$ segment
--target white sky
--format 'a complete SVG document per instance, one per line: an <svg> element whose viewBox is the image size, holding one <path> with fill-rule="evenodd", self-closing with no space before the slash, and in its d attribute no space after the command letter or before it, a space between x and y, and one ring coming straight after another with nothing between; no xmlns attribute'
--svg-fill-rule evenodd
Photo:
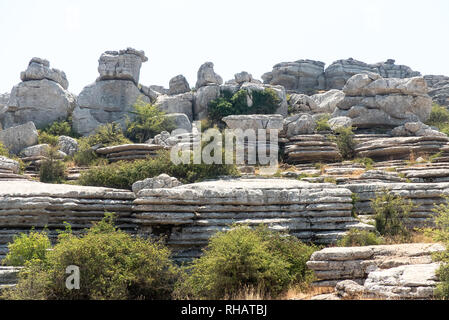
<svg viewBox="0 0 449 320"><path fill-rule="evenodd" d="M157 84L167 87L170 78L179 74L185 75L191 86L195 86L197 69L205 60L214 62L216 72L226 80L231 79L235 73L246 70L258 78L278 62L302 59L320 60L328 65L336 60L351 57L369 63L379 62L391 58L425 74L449 74L449 17L449 0L391 0L387 1L339 0L311 0L307 1L295 0L193 0L189 1L173 0L148 1L84 0L73 1L65 0L0 0L0 93L7 92L20 81L20 72L25 70L30 59L35 56L48 59L52 67L65 71L71 92L78 94L84 86L93 82L97 76L98 58L102 52L130 47L145 51L150 60L142 65L140 82L145 85Z"/></svg>

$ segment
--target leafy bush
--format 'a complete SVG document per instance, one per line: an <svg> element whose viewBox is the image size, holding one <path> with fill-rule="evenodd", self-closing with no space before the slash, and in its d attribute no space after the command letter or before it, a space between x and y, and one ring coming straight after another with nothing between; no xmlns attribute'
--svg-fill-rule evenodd
<svg viewBox="0 0 449 320"><path fill-rule="evenodd" d="M119 124L115 123L108 123L108 124L101 126L96 129L95 133L89 136L80 138L78 141L79 145L79 151L73 155L73 159L75 163L80 166L86 166L94 164L98 161L99 157L91 147L98 146L109 146L133 143L125 137L121 128Z"/></svg>
<svg viewBox="0 0 449 320"><path fill-rule="evenodd" d="M40 133L45 133L54 136L69 136L75 138L79 136L73 131L71 121L72 121L70 117L68 118L70 119L63 121L56 121L47 126L41 130L40 129Z"/></svg>
<svg viewBox="0 0 449 320"><path fill-rule="evenodd" d="M426 123L426 124L437 127L440 131L446 134L449 134L449 111L446 107L438 105L439 104L434 103L429 118Z"/></svg>
<svg viewBox="0 0 449 320"><path fill-rule="evenodd" d="M410 212L414 206L411 200L406 200L400 196L393 193L388 190L384 190L381 192L377 193L376 198L371 200L371 206L375 214L375 226L377 231L382 235L408 237L409 232L404 225L407 220Z"/></svg>
<svg viewBox="0 0 449 320"><path fill-rule="evenodd" d="M0 156L9 157L10 155L9 156L9 151L0 140Z"/></svg>
<svg viewBox="0 0 449 320"><path fill-rule="evenodd" d="M133 106L134 110L135 118L133 121L127 120L127 124L126 137L135 142L142 143L153 137L163 131L172 131L175 127L171 120L165 117L165 112L162 111L156 106L145 102L139 98Z"/></svg>
<svg viewBox="0 0 449 320"><path fill-rule="evenodd" d="M52 250L47 252L45 260L34 260L28 263L24 271L20 273L18 285L14 288L6 291L5 298L12 299L128 299L170 299L177 276L177 269L169 258L171 252L159 242L132 237L128 234L114 227L112 215L107 215L102 221L94 224L85 235L78 237L67 233L60 237ZM65 270L70 265L78 266L80 271L80 290L68 290L65 285L67 277Z"/></svg>
<svg viewBox="0 0 449 320"><path fill-rule="evenodd" d="M38 139L38 143L41 144L48 144L52 146L57 146L58 144L58 136L47 133L48 132L41 131L39 134Z"/></svg>
<svg viewBox="0 0 449 320"><path fill-rule="evenodd" d="M51 247L51 243L46 232L39 232L33 230L29 233L22 233L18 236L14 236L13 242L7 245L9 251L5 258L3 262L8 265L15 266L23 266L28 261L35 259L43 260L45 259L46 251Z"/></svg>
<svg viewBox="0 0 449 320"><path fill-rule="evenodd" d="M81 185L99 186L130 189L134 182L165 173L176 178L185 183L190 183L223 176L234 176L238 175L238 171L235 165L217 164L194 164L191 162L188 164L180 164L176 165L171 162L169 151L161 150L156 157L139 160L132 162L121 161L111 164L89 169L81 174L79 181Z"/></svg>
<svg viewBox="0 0 449 320"><path fill-rule="evenodd" d="M312 272L306 268L306 263L316 248L304 244L294 237L277 232L269 231L265 226L254 229L244 226L234 226L231 230L215 234L210 240L208 246L201 257L194 261L189 268L188 274L182 283L178 284L176 291L177 296L183 298L196 298L219 299L236 296L244 288L254 288L264 296L275 297L293 285L304 284L311 280Z"/></svg>
<svg viewBox="0 0 449 320"><path fill-rule="evenodd" d="M366 246L375 245L379 245L383 243L383 239L373 232L364 230L350 229L346 235L337 242L337 246L343 247Z"/></svg>
<svg viewBox="0 0 449 320"><path fill-rule="evenodd" d="M41 183L42 182L55 183L59 183L63 181L66 175L65 172L65 165L63 161L57 159L58 151L56 147L50 145L48 153L48 158L42 161L40 168L39 174Z"/></svg>
<svg viewBox="0 0 449 320"><path fill-rule="evenodd" d="M316 129L314 129L318 132L326 131L330 131L331 129L328 123L329 118L330 120L330 116L329 114L325 114L323 115L317 119L316 124Z"/></svg>
<svg viewBox="0 0 449 320"><path fill-rule="evenodd" d="M353 159L355 155L355 150L356 142L354 139L354 135L353 128L349 127L348 128L344 127L342 127L335 130L335 131L337 135L335 136L330 136L331 140L335 141L339 150L341 154L344 159Z"/></svg>
<svg viewBox="0 0 449 320"><path fill-rule="evenodd" d="M364 165L366 170L371 170L373 169L374 161L370 158L364 157L366 158L358 158L354 159L354 162L357 163Z"/></svg>
<svg viewBox="0 0 449 320"><path fill-rule="evenodd" d="M273 114L277 109L281 101L280 99L274 90L270 88L267 88L262 91L253 90L250 94L247 90L242 89L233 94L229 91L225 91L221 93L220 97L210 102L208 106L208 114L209 118L216 123L220 123L222 118L231 115L254 114ZM252 101L252 105L248 106L248 101Z"/></svg>

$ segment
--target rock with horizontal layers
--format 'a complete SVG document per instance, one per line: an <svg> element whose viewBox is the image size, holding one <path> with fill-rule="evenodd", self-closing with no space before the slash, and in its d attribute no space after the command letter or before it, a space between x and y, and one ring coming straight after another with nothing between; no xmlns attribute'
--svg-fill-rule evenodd
<svg viewBox="0 0 449 320"><path fill-rule="evenodd" d="M64 72L57 69L50 69L50 65L49 61L41 58L33 57L30 61L27 69L21 73L20 77L22 81L37 80L41 80L45 79L53 81L61 85L66 91L68 87L68 82L66 76Z"/></svg>
<svg viewBox="0 0 449 320"><path fill-rule="evenodd" d="M0 140L3 144L10 152L14 154L18 154L21 150L27 147L35 145L38 143L38 133L35 126L33 122L30 121L22 125L11 127L7 129L0 131Z"/></svg>
<svg viewBox="0 0 449 320"><path fill-rule="evenodd" d="M268 133L271 130L276 130L280 131L283 127L283 116L275 114L273 115L261 115L257 114L255 115L231 115L223 118L222 121L226 123L227 127L231 129L239 129L244 130L251 129L256 131L256 133L258 129L266 129Z"/></svg>
<svg viewBox="0 0 449 320"><path fill-rule="evenodd" d="M317 108L313 111L316 113L333 113L337 107L338 103L342 100L344 99L345 95L341 90L332 89L323 93L317 94L314 95L310 97L317 105Z"/></svg>
<svg viewBox="0 0 449 320"><path fill-rule="evenodd" d="M192 92L188 92L175 95L159 95L155 103L161 110L167 113L183 113L188 117L189 121L193 121L193 104L194 96Z"/></svg>
<svg viewBox="0 0 449 320"><path fill-rule="evenodd" d="M433 129L429 126L421 122L409 122L401 126L397 127L392 130L391 134L396 137L401 137L414 136L437 137L447 137L447 135L443 133Z"/></svg>
<svg viewBox="0 0 449 320"><path fill-rule="evenodd" d="M214 68L214 64L211 62L205 62L205 63L201 65L197 73L197 80L195 88L198 89L202 87L216 84L217 85L221 85L223 82L222 78L217 74L215 72L213 68Z"/></svg>
<svg viewBox="0 0 449 320"><path fill-rule="evenodd" d="M19 162L3 156L0 156L0 172L6 171L15 174L19 172L20 166Z"/></svg>
<svg viewBox="0 0 449 320"><path fill-rule="evenodd" d="M324 76L324 63L319 61L309 60L298 60L293 62L282 62L273 66L273 71L263 74L262 78L265 84L278 85L282 85L288 92L304 93L308 94L317 90L323 90L325 85Z"/></svg>
<svg viewBox="0 0 449 320"><path fill-rule="evenodd" d="M170 95L174 95L183 93L190 92L190 88L189 84L186 79L183 75L178 75L169 80L169 93Z"/></svg>
<svg viewBox="0 0 449 320"><path fill-rule="evenodd" d="M355 127L360 128L370 128L389 127L391 128L402 125L408 122L426 121L430 115L432 104L431 98L426 94L427 90L427 86L423 78L418 77L407 79L394 79L396 78L385 79L374 73L356 74L349 79L343 90L345 97L337 105L337 109L333 112L333 117L342 116L346 116L351 118Z"/></svg>
<svg viewBox="0 0 449 320"><path fill-rule="evenodd" d="M317 125L315 119L311 115L307 114L301 114L289 117L284 120L284 129L287 137L290 137L298 135L306 134L310 134L314 133Z"/></svg>
<svg viewBox="0 0 449 320"><path fill-rule="evenodd" d="M429 91L428 93L430 97L431 95L432 100L436 103L443 106L449 107L449 76L448 79L440 81L433 85L429 87Z"/></svg>
<svg viewBox="0 0 449 320"><path fill-rule="evenodd" d="M176 187L182 185L182 183L177 179L166 174L161 174L161 175L151 178L149 178L133 183L132 187L133 193L137 193L141 190L145 189L164 188L171 188Z"/></svg>
<svg viewBox="0 0 449 320"><path fill-rule="evenodd" d="M137 85L139 84L140 70L142 63L148 61L148 59L145 55L144 51L139 51L132 48L126 48L128 49L117 51L106 51L100 56L99 61L98 71L100 75L97 81L104 80L128 80L133 81Z"/></svg>
<svg viewBox="0 0 449 320"><path fill-rule="evenodd" d="M341 161L342 157L335 142L330 140L328 136L320 134L314 134L306 135L305 134L293 136L288 138L288 141L285 146L286 161L291 164L304 163L316 163L320 162L325 163Z"/></svg>

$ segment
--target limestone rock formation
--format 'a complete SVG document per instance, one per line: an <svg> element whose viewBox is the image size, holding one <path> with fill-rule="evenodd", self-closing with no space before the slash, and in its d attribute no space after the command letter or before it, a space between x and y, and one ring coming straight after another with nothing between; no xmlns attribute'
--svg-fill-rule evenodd
<svg viewBox="0 0 449 320"><path fill-rule="evenodd" d="M427 94L427 85L422 77L408 78L410 79L383 78L377 74L372 73L356 74L349 79L343 89L345 95L344 99L339 102L333 116L346 116L351 118L355 127L360 128L365 128L394 127L402 125L408 122L414 122L418 121L425 122L429 117L432 105L432 101Z"/></svg>
<svg viewBox="0 0 449 320"><path fill-rule="evenodd" d="M158 95L150 88L144 87L140 88L137 86L139 78L141 64L147 60L143 52L129 48L125 50L115 51L107 51L100 56L98 69L100 76L94 83L87 86L82 90L78 97L78 104L73 113L73 127L76 132L82 135L89 135L99 126L107 123L114 122L119 123L124 130L126 127L126 119L134 120L133 106L139 98L146 103L151 103Z"/></svg>
<svg viewBox="0 0 449 320"><path fill-rule="evenodd" d="M190 88L189 84L186 79L183 75L178 75L169 80L169 94L172 95L179 94L187 92L190 92Z"/></svg>
<svg viewBox="0 0 449 320"><path fill-rule="evenodd" d="M180 130L190 132L192 129L192 125L189 119L185 113L168 113L170 114L166 114L166 118L175 126L175 130Z"/></svg>
<svg viewBox="0 0 449 320"><path fill-rule="evenodd" d="M111 162L119 161L124 160L130 160L145 159L149 156L157 156L157 151L163 149L163 147L159 145L146 143L139 144L126 144L100 148L94 151L98 154L105 156Z"/></svg>
<svg viewBox="0 0 449 320"><path fill-rule="evenodd" d="M216 85L211 85L203 86L197 89L194 94L193 110L194 120L199 120L206 119L208 114L208 104L213 100L217 99L220 95L221 90L219 85L215 84Z"/></svg>
<svg viewBox="0 0 449 320"><path fill-rule="evenodd" d="M126 48L128 49L117 51L106 51L100 56L99 61L98 71L100 75L97 81L104 80L131 80L137 85L139 84L140 70L142 63L148 61L148 59L143 51L139 51L132 48Z"/></svg>
<svg viewBox="0 0 449 320"><path fill-rule="evenodd" d="M60 136L58 139L59 150L70 156L74 155L78 150L78 144L77 140L71 137L65 136Z"/></svg>
<svg viewBox="0 0 449 320"><path fill-rule="evenodd" d="M429 76L427 76L426 81L429 87L429 92L427 93L431 96L433 101L439 104L444 106L449 107L449 77L443 76L430 76L433 77L429 79Z"/></svg>
<svg viewBox="0 0 449 320"><path fill-rule="evenodd" d="M155 103L160 109L167 113L182 113L186 115L191 122L193 119L193 105L194 95L191 91L183 93L174 95L159 95Z"/></svg>
<svg viewBox="0 0 449 320"><path fill-rule="evenodd" d="M182 183L177 179L166 174L162 174L160 175L152 178L148 178L140 181L135 182L132 186L133 193L137 193L141 190L146 189L169 188L177 187L178 186L182 185Z"/></svg>
<svg viewBox="0 0 449 320"><path fill-rule="evenodd" d="M300 60L292 62L282 62L274 66L272 71L261 76L265 84L279 85L283 86L288 91L300 93L309 93L318 90L322 90L325 88L324 71L324 63L319 61L307 60Z"/></svg>
<svg viewBox="0 0 449 320"><path fill-rule="evenodd" d="M281 131L283 127L283 117L277 114L271 115L232 115L225 117L222 119L230 129L241 129L243 130L252 129L257 131L259 129L266 129L268 133L271 130L276 130Z"/></svg>
<svg viewBox="0 0 449 320"><path fill-rule="evenodd" d="M421 74L404 65L395 65L395 60L390 59L385 62L374 64L369 64L350 58L349 59L337 60L327 67L325 71L326 83L326 89L342 89L348 79L357 74L364 73L375 73L385 78L408 78L420 76Z"/></svg>
<svg viewBox="0 0 449 320"><path fill-rule="evenodd" d="M292 137L298 135L309 134L313 134L317 125L315 119L311 115L307 114L297 114L299 115L292 116L284 119L284 129L287 137Z"/></svg>
<svg viewBox="0 0 449 320"><path fill-rule="evenodd" d="M338 129L343 127L346 128L352 127L352 119L348 117L341 116L339 117L335 117L328 120L328 123L332 131L333 130L334 131Z"/></svg>
<svg viewBox="0 0 449 320"><path fill-rule="evenodd" d="M397 127L392 130L392 135L398 137L416 136L437 137L447 137L447 135L443 133L433 129L429 126L424 124L421 122L409 122L401 126Z"/></svg>
<svg viewBox="0 0 449 320"><path fill-rule="evenodd" d="M288 138L288 141L285 145L285 149L286 161L289 163L308 163L331 162L341 161L342 157L335 142L331 141L326 135L318 134L311 134L309 135L297 135Z"/></svg>
<svg viewBox="0 0 449 320"><path fill-rule="evenodd" d="M75 96L67 91L68 83L64 72L54 69L50 69L48 61L40 58L32 58L27 69L27 70L21 73L22 82L12 88L7 104L7 108L0 109L0 123L3 128L7 128L31 121L35 123L36 127L41 128L55 121L64 120L71 114L76 104Z"/></svg>
<svg viewBox="0 0 449 320"><path fill-rule="evenodd" d="M20 165L18 161L13 160L6 157L0 156L0 182L2 181L21 180L26 179L26 177L22 175L19 174Z"/></svg>
<svg viewBox="0 0 449 320"><path fill-rule="evenodd" d="M217 74L215 73L214 68L213 70L214 64L211 62L205 62L205 63L201 65L197 73L197 76L196 89L199 89L201 87L215 84L220 86L223 82L222 78Z"/></svg>
<svg viewBox="0 0 449 320"><path fill-rule="evenodd" d="M245 71L241 71L243 72L237 73L234 75L235 79L235 81L237 84L241 84L247 82L252 82L253 78L252 75Z"/></svg>
<svg viewBox="0 0 449 320"><path fill-rule="evenodd" d="M18 154L21 150L27 147L35 145L38 143L38 133L35 126L31 121L21 125L9 128L4 130L0 130L0 140L9 151L14 154Z"/></svg>

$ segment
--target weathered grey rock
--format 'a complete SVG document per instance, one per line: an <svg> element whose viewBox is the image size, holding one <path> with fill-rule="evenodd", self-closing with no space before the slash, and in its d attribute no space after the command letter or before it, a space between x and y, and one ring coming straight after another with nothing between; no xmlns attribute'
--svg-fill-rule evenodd
<svg viewBox="0 0 449 320"><path fill-rule="evenodd" d="M164 88L163 86L155 85L150 85L149 88L154 91L160 94L164 94L168 95L169 93L169 89Z"/></svg>
<svg viewBox="0 0 449 320"><path fill-rule="evenodd" d="M7 106L7 104L9 100L10 94L8 93L2 93L4 94L0 94L0 113L2 109L2 108L6 106Z"/></svg>
<svg viewBox="0 0 449 320"><path fill-rule="evenodd" d="M251 82L253 80L252 75L245 71L243 71L234 75L235 79L235 81L237 84L241 84L245 82Z"/></svg>
<svg viewBox="0 0 449 320"><path fill-rule="evenodd" d="M333 113L337 107L338 103L342 100L344 99L345 95L342 91L334 89L327 91L324 93L316 94L310 97L316 103L318 107L313 111L316 113Z"/></svg>
<svg viewBox="0 0 449 320"><path fill-rule="evenodd" d="M0 131L0 140L9 151L14 154L18 154L21 150L29 146L37 145L38 141L38 133L34 124L34 123L30 121L25 124L13 127Z"/></svg>
<svg viewBox="0 0 449 320"><path fill-rule="evenodd" d="M338 296L344 299L348 299L355 300L362 298L365 292L365 289L363 285L361 285L354 281L350 280L345 280L337 283L335 288Z"/></svg>
<svg viewBox="0 0 449 320"><path fill-rule="evenodd" d="M175 126L175 130L179 130L190 132L192 129L192 125L189 119L186 114L182 113L169 113L171 114L166 114L166 118Z"/></svg>
<svg viewBox="0 0 449 320"><path fill-rule="evenodd" d="M138 143L134 144L126 144L114 146L99 148L95 150L95 152L106 157L110 162L121 161L119 160L130 161L140 159L145 159L149 157L153 157L157 156L157 151L165 148L163 146L152 143Z"/></svg>
<svg viewBox="0 0 449 320"><path fill-rule="evenodd" d="M128 118L132 121L135 116L133 106L139 97L144 103L151 103L151 99L143 94L132 81L122 80L102 80L87 86L82 90L78 97L78 105L74 110L72 118L74 131L82 135L88 135L94 132L97 127L106 123L117 122L125 129L126 127L126 119Z"/></svg>
<svg viewBox="0 0 449 320"><path fill-rule="evenodd" d="M197 73L197 76L196 89L199 89L200 87L207 86L215 84L220 86L223 82L222 78L217 74L215 73L213 68L214 64L211 62L206 62L202 65L201 65Z"/></svg>
<svg viewBox="0 0 449 320"><path fill-rule="evenodd" d="M190 88L189 84L186 79L183 75L178 75L170 79L169 86L169 93L170 95L174 95L183 93L190 92Z"/></svg>
<svg viewBox="0 0 449 320"><path fill-rule="evenodd" d="M59 150L70 156L74 155L78 150L78 144L77 140L71 137L65 136L60 136L58 139Z"/></svg>
<svg viewBox="0 0 449 320"><path fill-rule="evenodd" d="M33 157L44 156L48 156L49 149L49 145L47 144L40 144L32 146L23 149L20 153L20 156L25 157Z"/></svg>
<svg viewBox="0 0 449 320"><path fill-rule="evenodd" d="M286 127L286 134L288 138L293 136L305 134L310 134L314 133L316 126L316 122L312 116L308 114L304 114L302 115L298 115L287 118L284 121L284 127Z"/></svg>
<svg viewBox="0 0 449 320"><path fill-rule="evenodd" d="M397 127L392 130L391 135L398 137L414 136L437 137L447 137L447 135L443 133L433 129L429 126L424 124L421 122L409 122L401 126Z"/></svg>
<svg viewBox="0 0 449 320"><path fill-rule="evenodd" d="M349 79L343 90L345 97L337 104L337 108L332 117L343 116L351 117L354 126L358 128L387 127L394 127L402 125L408 122L414 122L418 121L425 122L429 117L432 105L430 97L426 94L427 90L426 84L423 78L418 77L409 79L385 79L374 73L356 74Z"/></svg>
<svg viewBox="0 0 449 320"><path fill-rule="evenodd" d="M431 96L433 101L441 105L448 107L449 105L449 79L438 82L430 87L429 88L429 93L428 91L429 96Z"/></svg>
<svg viewBox="0 0 449 320"><path fill-rule="evenodd" d="M137 193L141 190L146 189L169 188L177 187L178 186L182 185L182 183L177 179L166 174L162 174L160 175L152 178L148 178L140 181L135 182L132 186L133 193Z"/></svg>
<svg viewBox="0 0 449 320"><path fill-rule="evenodd" d="M285 155L286 153L288 163L312 163L323 162L323 163L340 161L342 157L335 142L329 140L328 136L320 134L313 134L309 135L301 135L293 136L288 138L289 142L285 146Z"/></svg>
<svg viewBox="0 0 449 320"><path fill-rule="evenodd" d="M271 89L276 93L280 101L279 106L274 113L279 114L285 117L288 113L288 106L286 94L284 87L276 85L259 84L252 82L247 82L242 84L240 88L242 90L246 90L248 93L248 97L249 101L248 106L251 106L253 101L252 94L255 91L263 91L267 89Z"/></svg>
<svg viewBox="0 0 449 320"><path fill-rule="evenodd" d="M139 51L132 48L126 48L128 49L117 51L106 51L100 56L99 61L98 71L100 75L97 81L102 80L132 80L136 86L139 82L141 63L148 61L148 59L143 51Z"/></svg>
<svg viewBox="0 0 449 320"><path fill-rule="evenodd" d="M155 104L162 110L167 113L182 113L186 115L190 121L193 120L193 103L194 95L190 92L174 95L162 95L158 96Z"/></svg>
<svg viewBox="0 0 449 320"><path fill-rule="evenodd" d="M199 120L206 119L208 114L208 104L213 100L217 99L220 94L220 85L206 85L208 86L203 86L197 89L194 94L193 107L194 120Z"/></svg>
<svg viewBox="0 0 449 320"><path fill-rule="evenodd" d="M408 78L420 76L420 73L412 70L408 67L403 65L396 65L394 60L390 59L385 62L374 64L369 64L350 58L348 59L338 60L327 67L325 71L326 85L326 89L342 89L348 79L357 74L365 73L369 72L378 74L385 78Z"/></svg>
<svg viewBox="0 0 449 320"><path fill-rule="evenodd" d="M50 61L35 57L30 60L27 70L23 71L20 76L22 81L37 80L41 80L45 79L50 80L56 82L62 86L66 91L68 87L68 82L66 76L64 72L57 69L50 69Z"/></svg>
<svg viewBox="0 0 449 320"><path fill-rule="evenodd" d="M352 127L352 119L348 117L335 117L328 120L328 123L331 129L334 131L340 128L345 127L345 128Z"/></svg>
<svg viewBox="0 0 449 320"><path fill-rule="evenodd" d="M288 103L290 107L289 109L292 114L307 112L308 113L314 113L318 108L318 104L312 98L307 95L303 94L291 94Z"/></svg>
<svg viewBox="0 0 449 320"><path fill-rule="evenodd" d="M265 84L280 85L284 87L287 91L291 91L299 93L308 93L324 89L325 84L324 77L324 63L319 61L307 60L299 60L292 62L282 62L274 66L272 71L264 74L262 78Z"/></svg>
<svg viewBox="0 0 449 320"><path fill-rule="evenodd" d="M19 172L20 167L19 162L8 158L3 156L0 156L0 170L5 171L10 171L10 172L15 174Z"/></svg>
<svg viewBox="0 0 449 320"><path fill-rule="evenodd" d="M441 82L449 81L449 77L448 76L440 75L426 75L422 77L425 79L425 80L429 88L432 88Z"/></svg>
<svg viewBox="0 0 449 320"><path fill-rule="evenodd" d="M241 129L243 130L252 129L257 131L259 129L266 129L268 133L271 130L282 130L283 126L283 120L282 116L277 114L271 115L232 115L225 117L222 119L230 129Z"/></svg>

